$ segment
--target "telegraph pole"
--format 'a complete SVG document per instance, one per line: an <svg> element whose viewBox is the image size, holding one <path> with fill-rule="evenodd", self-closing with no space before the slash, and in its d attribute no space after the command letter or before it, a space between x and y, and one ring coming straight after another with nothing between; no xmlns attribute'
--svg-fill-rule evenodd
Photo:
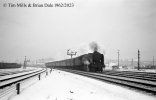
<svg viewBox="0 0 156 100"><path fill-rule="evenodd" d="M25 57L24 64L23 68L26 69L26 55Z"/></svg>
<svg viewBox="0 0 156 100"><path fill-rule="evenodd" d="M140 51L138 49L138 70L140 70Z"/></svg>
<svg viewBox="0 0 156 100"><path fill-rule="evenodd" d="M153 57L153 67L154 65L154 55Z"/></svg>
<svg viewBox="0 0 156 100"><path fill-rule="evenodd" d="M133 68L133 57L132 59L131 65Z"/></svg>
<svg viewBox="0 0 156 100"><path fill-rule="evenodd" d="M30 62L30 60L27 60L26 57L25 55L25 57L23 69L26 69L27 63L28 62Z"/></svg>
<svg viewBox="0 0 156 100"><path fill-rule="evenodd" d="M120 56L119 49L117 53L118 53L118 69L119 67L119 54Z"/></svg>

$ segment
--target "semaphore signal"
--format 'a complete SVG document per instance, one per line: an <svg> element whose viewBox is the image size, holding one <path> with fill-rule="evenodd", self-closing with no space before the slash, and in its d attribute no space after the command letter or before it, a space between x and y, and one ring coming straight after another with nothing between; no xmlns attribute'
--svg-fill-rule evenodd
<svg viewBox="0 0 156 100"><path fill-rule="evenodd" d="M70 51L70 49L67 50L67 55L70 55L71 56L71 59L74 54L76 56L76 53L78 53L75 51L74 53L73 51ZM70 51L70 52L69 52Z"/></svg>

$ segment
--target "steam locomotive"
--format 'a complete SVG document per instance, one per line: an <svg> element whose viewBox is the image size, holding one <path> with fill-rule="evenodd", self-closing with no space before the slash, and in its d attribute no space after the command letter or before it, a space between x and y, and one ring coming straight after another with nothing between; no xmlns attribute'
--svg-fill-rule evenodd
<svg viewBox="0 0 156 100"><path fill-rule="evenodd" d="M66 69L79 70L83 71L96 72L102 72L105 67L104 62L104 58L103 54L100 53L96 51L95 51L92 53L85 54L75 58L69 59L58 61L51 62L45 63L45 66L48 68L61 68Z"/></svg>

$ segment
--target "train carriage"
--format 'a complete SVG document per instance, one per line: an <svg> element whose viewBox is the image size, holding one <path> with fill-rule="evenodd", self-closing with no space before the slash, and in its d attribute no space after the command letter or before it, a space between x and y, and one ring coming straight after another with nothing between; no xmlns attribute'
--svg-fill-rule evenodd
<svg viewBox="0 0 156 100"><path fill-rule="evenodd" d="M70 69L77 70L86 71L97 72L101 72L102 70L103 65L104 67L103 59L104 61L103 56L103 54L100 54L99 52L97 53L90 53L82 55L81 56L70 59L63 60L59 61L49 62L45 64L47 66L45 67L54 68L59 68Z"/></svg>

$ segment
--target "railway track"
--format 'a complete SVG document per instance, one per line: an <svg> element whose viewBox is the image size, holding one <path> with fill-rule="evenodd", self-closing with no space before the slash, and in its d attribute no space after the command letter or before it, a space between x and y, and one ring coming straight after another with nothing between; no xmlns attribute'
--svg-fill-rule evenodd
<svg viewBox="0 0 156 100"><path fill-rule="evenodd" d="M29 86L34 83L41 79L41 78L46 76L47 74L48 76L48 70L44 68L40 68L40 69L31 70L27 70L23 71L13 74L5 75L0 77L0 100L8 100L9 97L14 94L20 94L20 90L21 91Z"/></svg>
<svg viewBox="0 0 156 100"><path fill-rule="evenodd" d="M27 70L19 70L7 71L0 71L0 77L8 75L11 75L20 73L27 72L35 70L36 69L29 69Z"/></svg>
<svg viewBox="0 0 156 100"><path fill-rule="evenodd" d="M103 74L108 75L115 76L124 77L138 79L150 81L152 81L156 82L156 73L144 72L139 72L125 71L104 71Z"/></svg>
<svg viewBox="0 0 156 100"><path fill-rule="evenodd" d="M149 94L154 95L156 96L156 82L155 77L156 73L152 73L140 72L132 72L128 71L126 72L112 71L108 71L101 73L95 73L80 71L72 70L62 69L58 69L61 70L77 74L89 77L103 81L105 81L117 84L123 86L129 87L135 89L135 90L139 90L140 92L144 92Z"/></svg>

